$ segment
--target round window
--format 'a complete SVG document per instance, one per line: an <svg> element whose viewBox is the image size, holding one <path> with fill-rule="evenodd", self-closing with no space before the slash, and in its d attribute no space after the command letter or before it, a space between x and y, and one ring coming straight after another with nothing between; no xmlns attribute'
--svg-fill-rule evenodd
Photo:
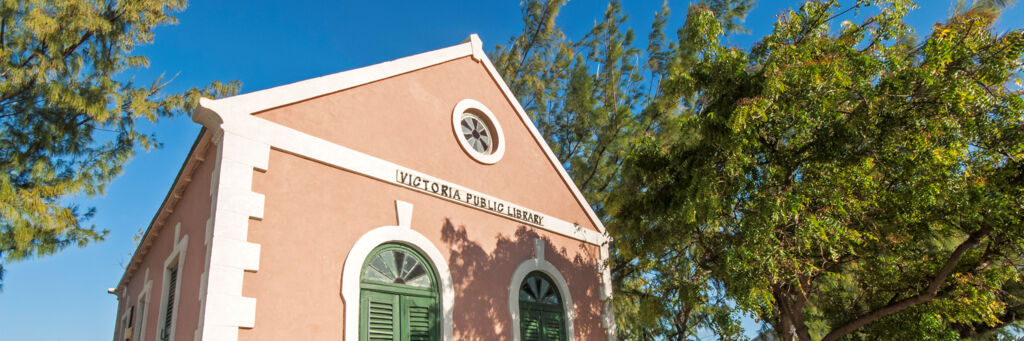
<svg viewBox="0 0 1024 341"><path fill-rule="evenodd" d="M486 123L478 116L469 112L465 112L461 121L461 132L464 138L476 152L483 154L492 154L494 144L492 138L493 134Z"/></svg>
<svg viewBox="0 0 1024 341"><path fill-rule="evenodd" d="M500 160L504 152L503 133L493 113L480 102L470 99L464 99L458 103L453 111L452 122L457 141L470 156L481 163L492 164Z"/></svg>

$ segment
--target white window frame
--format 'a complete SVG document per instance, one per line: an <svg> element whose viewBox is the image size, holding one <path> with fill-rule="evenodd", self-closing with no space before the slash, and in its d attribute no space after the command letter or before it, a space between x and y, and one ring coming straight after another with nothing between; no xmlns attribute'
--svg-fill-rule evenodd
<svg viewBox="0 0 1024 341"><path fill-rule="evenodd" d="M132 308L128 299L121 303L125 304L124 310L117 320L116 325L115 332L114 341L125 341L125 336L127 325L127 321L129 313Z"/></svg>
<svg viewBox="0 0 1024 341"><path fill-rule="evenodd" d="M452 129L459 144L465 151L470 156L477 161L484 164L494 164L501 160L505 152L506 144L502 127L496 117L489 108L480 102L472 99L464 99L457 103L452 112ZM493 128L492 135L492 144L494 145L491 153L487 154L476 151L466 140L463 136L460 126L463 116L468 111L472 111L472 114L487 122Z"/></svg>
<svg viewBox="0 0 1024 341"><path fill-rule="evenodd" d="M399 243L410 247L417 251L428 260L437 272L437 276L439 283L441 312L439 319L442 341L453 341L453 317L454 295L453 282L448 265L444 257L440 252L425 236L410 228L413 205L409 203L396 200L396 209L398 217L398 226L382 226L369 231L359 238L349 251L344 264L341 293L345 303L344 326L344 340L359 340L359 323L360 281L363 264L370 253L380 245L388 243Z"/></svg>
<svg viewBox="0 0 1024 341"><path fill-rule="evenodd" d="M532 272L540 272L551 278L559 292L562 300L565 315L566 341L574 341L574 313L571 293L565 279L554 265L544 259L545 242L541 239L534 239L535 253L534 258L522 262L513 273L509 287L508 304L510 313L512 317L512 325L513 341L521 341L519 297L520 288L525 278Z"/></svg>
<svg viewBox="0 0 1024 341"><path fill-rule="evenodd" d="M135 320L132 324L132 332L131 341L139 341L143 339L148 315L149 306L147 303L151 302L150 297L152 286L149 269L147 268L145 272L145 282L143 290L140 292L135 304ZM125 339L122 336L122 341Z"/></svg>
<svg viewBox="0 0 1024 341"><path fill-rule="evenodd" d="M181 281L184 271L184 263L187 251L188 239L188 235L181 236L179 240L181 222L175 226L175 237L176 243L173 251L169 254L164 263L162 274L162 279L158 325L156 329L155 340L160 341L163 333L163 323L166 319L167 305L172 304L172 314L168 340L175 340L176 321L177 321L182 281ZM175 288L169 288L170 278L168 276L172 263L177 270L175 281ZM167 295L171 289L175 291L174 302L167 302Z"/></svg>

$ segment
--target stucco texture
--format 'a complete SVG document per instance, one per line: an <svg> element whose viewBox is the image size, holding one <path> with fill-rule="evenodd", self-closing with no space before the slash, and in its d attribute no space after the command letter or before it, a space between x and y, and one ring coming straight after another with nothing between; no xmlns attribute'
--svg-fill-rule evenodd
<svg viewBox="0 0 1024 341"><path fill-rule="evenodd" d="M146 282L146 269L149 269L149 278L152 282L149 301L146 305L146 310L144 335L135 341L156 341L163 325L159 319L161 297L164 293L164 264L174 248L175 226L180 222L180 239L188 234L188 242L185 260L180 271L180 285L178 293L179 300L174 334L176 339L192 339L198 324L200 307L199 292L201 278L205 265L205 235L207 219L210 213L211 200L210 193L210 181L216 157L216 146L212 146L205 151L204 159L191 174L186 174L191 180L182 193L180 199L172 206L163 208L173 210L166 219L165 224L148 232L155 235L151 245L144 247L145 251L140 265L126 282L126 296L120 300L117 318L120 321L122 315L130 306L135 305Z"/></svg>
<svg viewBox="0 0 1024 341"><path fill-rule="evenodd" d="M426 236L445 257L454 283L454 339L459 340L511 340L513 327L507 304L511 278L518 265L534 256L534 238L546 240L546 259L556 266L568 283L574 307L576 340L604 340L599 296L598 247L498 216L277 150L272 150L268 170L254 173L253 191L265 195L264 218L250 221L248 241L261 244L260 271L245 273L242 295L257 298L255 327L239 331L239 340L341 340L344 330L344 301L341 296L342 270L350 247L366 232L380 226L396 225L395 199L414 204L411 228ZM491 195L593 230L597 230L543 151L482 65L468 57L260 113L259 117L395 163ZM481 101L495 114L505 133L506 152L502 160L493 165L480 164L460 148L451 126L452 108L465 97Z"/></svg>
<svg viewBox="0 0 1024 341"><path fill-rule="evenodd" d="M256 116L370 155L525 206L596 231L594 225L548 158L483 65L468 57L458 59L342 91L262 112ZM506 149L503 159L492 165L482 164L473 159L459 146L451 124L452 110L459 101L466 98L478 100L491 110L504 130Z"/></svg>

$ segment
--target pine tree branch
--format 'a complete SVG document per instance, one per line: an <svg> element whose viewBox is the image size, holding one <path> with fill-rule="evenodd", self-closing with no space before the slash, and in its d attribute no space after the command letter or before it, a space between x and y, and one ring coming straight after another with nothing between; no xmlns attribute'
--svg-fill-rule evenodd
<svg viewBox="0 0 1024 341"><path fill-rule="evenodd" d="M515 71L512 72L512 74L517 74L521 71L524 64L527 59L529 54L536 42L537 37L539 36L542 30L546 25L546 23L549 19L551 12L545 6L545 15L530 36L529 41L524 43L525 44L522 56ZM550 5L550 2L546 4L546 5Z"/></svg>

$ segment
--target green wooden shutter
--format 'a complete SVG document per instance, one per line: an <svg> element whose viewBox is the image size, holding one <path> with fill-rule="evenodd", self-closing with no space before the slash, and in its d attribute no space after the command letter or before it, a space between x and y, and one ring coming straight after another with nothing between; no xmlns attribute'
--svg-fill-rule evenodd
<svg viewBox="0 0 1024 341"><path fill-rule="evenodd" d="M559 310L525 302L520 302L520 333L522 341L563 341L567 339L565 327L565 322L564 313Z"/></svg>
<svg viewBox="0 0 1024 341"><path fill-rule="evenodd" d="M399 341L399 333L400 331L398 322L399 310L399 296L395 295L364 290L361 292L360 317L360 341Z"/></svg>
<svg viewBox="0 0 1024 341"><path fill-rule="evenodd" d="M436 299L424 297L406 296L402 296L403 336L403 341L434 341L439 339L438 334L437 317L435 311Z"/></svg>
<svg viewBox="0 0 1024 341"><path fill-rule="evenodd" d="M360 302L359 341L440 341L440 316L435 272L428 262L414 250L406 246L395 244L386 244L375 249L364 263L360 286Z"/></svg>
<svg viewBox="0 0 1024 341"><path fill-rule="evenodd" d="M564 309L559 291L548 275L538 271L534 271L527 275L520 286L519 306L520 316L520 336L523 341L563 341L567 339L566 322Z"/></svg>
<svg viewBox="0 0 1024 341"><path fill-rule="evenodd" d="M565 322L563 318L563 314L560 312L544 312L542 322L543 335L545 341L561 341L566 339L564 330Z"/></svg>
<svg viewBox="0 0 1024 341"><path fill-rule="evenodd" d="M532 310L521 309L520 323L521 329L521 341L541 341L542 332L540 316L538 313Z"/></svg>

